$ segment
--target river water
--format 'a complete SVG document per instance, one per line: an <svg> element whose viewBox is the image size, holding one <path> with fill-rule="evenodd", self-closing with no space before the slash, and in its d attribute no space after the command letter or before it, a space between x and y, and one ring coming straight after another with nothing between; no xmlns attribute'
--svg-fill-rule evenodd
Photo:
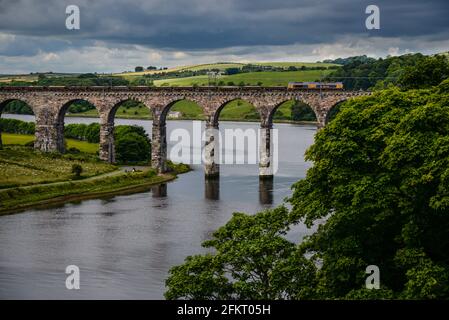
<svg viewBox="0 0 449 320"><path fill-rule="evenodd" d="M0 217L0 299L162 299L169 267L182 263L186 256L204 252L201 243L210 237L211 233L229 220L234 211L252 213L281 204L291 193L291 184L304 177L311 163L304 161L304 151L312 144L316 128L312 126L285 124L275 124L274 128L278 129L279 153L279 168L272 184L259 182L257 165L221 165L219 182L205 183L202 165L193 165L193 171L179 176L175 181L155 187L147 192L70 203L45 209L28 210L22 213ZM68 290L65 286L66 277L65 270L68 265L77 265L80 270L80 290ZM220 129L258 129L258 123L220 122ZM193 121L167 121L167 134L169 138L173 130L181 128L192 131ZM312 231L298 224L289 235L292 241L298 241ZM151 121L116 119L116 124L138 124L151 133ZM66 117L65 123L97 123L98 119ZM12 117L27 121L34 121L34 116L12 115L5 114L1 117ZM175 143L169 141L169 152Z"/></svg>

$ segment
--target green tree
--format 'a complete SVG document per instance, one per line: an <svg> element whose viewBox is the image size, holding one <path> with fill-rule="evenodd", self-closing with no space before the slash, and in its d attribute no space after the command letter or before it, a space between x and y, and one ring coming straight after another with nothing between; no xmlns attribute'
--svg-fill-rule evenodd
<svg viewBox="0 0 449 320"><path fill-rule="evenodd" d="M398 81L398 83L403 89L407 89L428 88L437 85L449 77L449 63L448 59L444 56L433 56L431 57L427 57L417 62L417 64L413 66L406 67L403 72Z"/></svg>
<svg viewBox="0 0 449 320"><path fill-rule="evenodd" d="M252 216L241 213L235 213L230 221L214 233L212 239L203 243L205 248L213 248L215 253L188 257L183 265L173 267L170 271L170 276L166 282L168 290L164 296L168 299L264 299L311 298L313 291L309 289L314 285L315 266L302 256L295 244L287 240L285 236L289 228L288 210L283 206L275 209L262 212Z"/></svg>
<svg viewBox="0 0 449 320"><path fill-rule="evenodd" d="M135 132L129 132L127 133L118 135L115 141L116 158L118 162L127 163L148 162L150 158L151 150L151 146L148 140L144 137Z"/></svg>
<svg viewBox="0 0 449 320"><path fill-rule="evenodd" d="M303 221L309 226L320 219L328 219L301 247L322 265L318 273L319 284L317 288L325 298L341 298L363 288L366 276L364 272L367 265L378 265L382 273L381 288L393 291L396 297L413 298L447 298L449 294L449 236L449 219L447 215L449 209L449 94L438 94L439 89L402 92L393 88L368 97L347 102L335 119L316 135L315 143L306 153L307 160L314 161L314 166L308 171L306 179L298 181L294 186L294 193L290 200L295 221Z"/></svg>
<svg viewBox="0 0 449 320"><path fill-rule="evenodd" d="M314 112L311 108L311 107L304 103L300 101L294 101L296 102L291 105L291 117L293 121L316 121L316 117Z"/></svg>

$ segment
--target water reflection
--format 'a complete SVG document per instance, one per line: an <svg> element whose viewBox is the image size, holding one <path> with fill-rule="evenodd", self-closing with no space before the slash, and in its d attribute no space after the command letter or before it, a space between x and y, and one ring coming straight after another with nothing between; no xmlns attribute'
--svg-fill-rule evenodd
<svg viewBox="0 0 449 320"><path fill-rule="evenodd" d="M219 200L220 186L220 181L219 177L214 177L216 178L206 178L205 181L205 197L206 199L215 200Z"/></svg>
<svg viewBox="0 0 449 320"><path fill-rule="evenodd" d="M269 205L273 204L273 177L269 177L271 178L260 178L259 181L259 198L260 204L264 205L269 204Z"/></svg>
<svg viewBox="0 0 449 320"><path fill-rule="evenodd" d="M152 197L155 198L162 198L167 197L167 185L166 183L162 183L154 186L151 188L152 192Z"/></svg>

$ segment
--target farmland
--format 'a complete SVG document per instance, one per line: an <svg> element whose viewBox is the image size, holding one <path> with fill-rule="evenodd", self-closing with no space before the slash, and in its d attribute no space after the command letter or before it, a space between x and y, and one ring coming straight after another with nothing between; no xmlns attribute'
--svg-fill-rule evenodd
<svg viewBox="0 0 449 320"><path fill-rule="evenodd" d="M226 84L233 83L233 85L237 85L241 84L248 85L277 86L285 86L292 81L313 81L318 80L331 72L331 70L306 70L302 71L297 71L279 72L275 71L242 73L238 74L220 76L216 81L222 81ZM157 86L188 86L197 85L201 86L208 85L208 75L202 75L200 76L157 80L153 82Z"/></svg>

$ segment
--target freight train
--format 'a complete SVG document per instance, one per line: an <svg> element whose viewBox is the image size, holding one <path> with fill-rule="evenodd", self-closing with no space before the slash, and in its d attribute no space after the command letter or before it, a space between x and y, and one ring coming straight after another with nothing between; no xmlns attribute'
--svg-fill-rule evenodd
<svg viewBox="0 0 449 320"><path fill-rule="evenodd" d="M291 89L327 89L342 90L343 88L343 83L341 82L289 82L288 84L288 88Z"/></svg>

